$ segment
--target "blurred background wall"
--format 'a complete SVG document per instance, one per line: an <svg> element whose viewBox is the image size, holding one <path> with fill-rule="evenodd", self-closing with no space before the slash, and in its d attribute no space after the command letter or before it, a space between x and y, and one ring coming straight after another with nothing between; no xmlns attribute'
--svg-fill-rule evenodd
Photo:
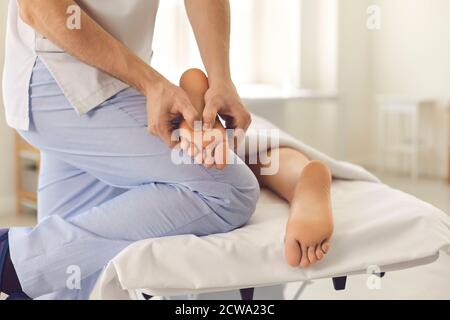
<svg viewBox="0 0 450 320"><path fill-rule="evenodd" d="M266 117L304 141L338 158L355 162L372 169L377 166L376 130L377 122L375 98L380 94L415 98L426 97L440 100L441 115L434 125L438 134L434 142L438 151L433 158L423 160L424 174L441 181L447 174L447 118L443 107L450 99L450 0L315 0L232 0L232 57L233 75L244 97L256 96L260 98L246 100L252 111ZM155 50L153 65L174 82L184 68L201 66L194 40L188 25L181 0L163 0L158 18L154 44ZM0 113L0 212L14 212L14 182L13 133L6 125L3 112ZM372 5L377 5L381 14L380 30L372 30L367 27L368 9ZM3 53L7 1L0 1L0 57ZM273 92L273 98L263 98L267 92Z"/></svg>
<svg viewBox="0 0 450 320"><path fill-rule="evenodd" d="M436 133L435 143L437 154L422 158L423 172L428 175L441 177L447 175L448 165L447 157L448 135L447 131L448 113L441 107L448 107L450 95L450 1L442 0L425 1L421 0L380 0L373 2L381 7L382 16L382 29L378 32L371 32L369 47L371 60L370 65L372 96L381 94L396 95L429 99L437 99L440 103L437 116L432 119ZM365 163L374 164L368 158ZM426 116L421 120L427 121Z"/></svg>

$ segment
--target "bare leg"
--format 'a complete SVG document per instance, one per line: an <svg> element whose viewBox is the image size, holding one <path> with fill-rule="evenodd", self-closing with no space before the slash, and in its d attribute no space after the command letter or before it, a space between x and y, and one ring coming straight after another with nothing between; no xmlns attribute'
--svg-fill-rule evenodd
<svg viewBox="0 0 450 320"><path fill-rule="evenodd" d="M286 227L285 244L285 256L288 263L293 267L297 266L306 267L322 259L329 249L331 236L333 232L333 221L330 196L331 176L329 170L323 163L316 161L311 161L298 151L288 148L270 150L271 159L279 159L279 171L273 175L260 175L261 164L249 165L257 177L261 185L273 191L290 203L290 216Z"/></svg>

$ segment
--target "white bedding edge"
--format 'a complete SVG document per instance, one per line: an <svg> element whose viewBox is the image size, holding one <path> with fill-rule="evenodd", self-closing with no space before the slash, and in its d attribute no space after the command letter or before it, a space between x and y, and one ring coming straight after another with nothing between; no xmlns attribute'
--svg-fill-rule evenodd
<svg viewBox="0 0 450 320"><path fill-rule="evenodd" d="M304 270L293 270L282 259L282 239L288 211L287 205L272 195L268 201L260 200L256 215L249 225L230 233L200 237L189 235L142 240L131 245L110 262L99 279L91 295L91 299L141 299L140 291L153 295L171 295L219 291L237 288L265 286L274 284L362 273L372 262L383 267L383 271L397 270L432 262L439 256L439 250L450 254L450 219L446 214L430 205L411 196L381 184L376 177L361 167L345 162L337 161L292 137L280 130L280 145L296 148L313 160L320 160L327 164L335 178L360 182L334 181L333 208L336 218L336 225L332 251L320 265ZM248 137L259 133L251 130L276 128L270 123L254 115L254 124L249 131ZM208 254L214 261L210 263L212 268L222 267L218 280L208 269L208 260L203 258ZM356 225L341 228L339 224L346 219ZM257 271L253 270L255 265L263 266ZM252 236L252 232L256 232L257 242ZM257 251L255 255L247 254L253 250ZM353 246L354 253L346 251ZM345 252L348 258L338 256ZM379 198L375 200L373 194L378 194ZM248 264L249 269L241 267ZM166 252L178 252L173 255ZM233 257L240 258L233 262ZM352 238L357 245L353 245Z"/></svg>

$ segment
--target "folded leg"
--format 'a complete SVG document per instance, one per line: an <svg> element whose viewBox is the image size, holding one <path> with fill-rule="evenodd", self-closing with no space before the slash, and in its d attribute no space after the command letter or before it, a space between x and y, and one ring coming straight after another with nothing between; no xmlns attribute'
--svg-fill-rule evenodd
<svg viewBox="0 0 450 320"><path fill-rule="evenodd" d="M68 177L92 177L92 185L69 183L64 188L60 186L46 197L40 196L40 223L34 228L14 228L9 231L11 257L24 290L31 298L66 289L69 268L74 266L80 269L82 280L95 274L114 256L133 241L149 238L181 234L204 235L228 231L243 225L253 213L260 190L255 177L242 161L228 167L224 170L206 169L198 165L186 164L176 164L172 159L171 152L160 139L149 135L146 126L147 118L145 98L132 89L125 90L84 116L78 116L69 104L49 73L39 64L34 70L31 84L30 119L30 130L20 134L49 157L56 159L65 164L64 174ZM48 184L50 189L52 170L50 166ZM102 187L98 181L115 189ZM84 205L76 203L77 199L83 199ZM89 209L87 203L93 204L97 203Z"/></svg>
<svg viewBox="0 0 450 320"><path fill-rule="evenodd" d="M41 162L38 195L38 223L52 215L56 215L68 220L81 213L98 206L118 196L128 190L110 186L81 170L70 165L47 153L41 152ZM37 297L35 299L50 300L72 300L87 299L101 272L101 269L90 276L83 278L75 287L73 284L61 290ZM66 273L66 279L70 280L71 273ZM73 279L75 282L79 279ZM67 271L71 271L69 267ZM79 275L83 277L83 273Z"/></svg>

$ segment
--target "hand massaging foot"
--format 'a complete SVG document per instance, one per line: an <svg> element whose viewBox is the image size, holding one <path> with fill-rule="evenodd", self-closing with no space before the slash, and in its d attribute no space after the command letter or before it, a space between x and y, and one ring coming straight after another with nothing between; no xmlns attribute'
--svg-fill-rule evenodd
<svg viewBox="0 0 450 320"><path fill-rule="evenodd" d="M182 121L180 125L180 142L178 146L194 158L197 164L202 164L208 168L215 167L222 170L227 164L227 155L228 145L225 129L217 118L214 128L205 132L202 129L202 124L198 122L199 130L192 130L186 122ZM207 77L200 69L188 69L182 76L180 80L180 86L187 94L190 100L201 116L205 106L204 98L209 86Z"/></svg>
<svg viewBox="0 0 450 320"><path fill-rule="evenodd" d="M9 255L9 246L8 229L0 229L0 292L8 295L9 297L7 299L11 300L15 299L18 300L31 299L23 292L15 270Z"/></svg>
<svg viewBox="0 0 450 320"><path fill-rule="evenodd" d="M330 239L333 232L333 221L330 196L331 176L329 169L323 164L317 161L311 161L306 165L302 171L294 192L291 202L291 213L286 227L285 244L285 256L288 263L292 266L299 266L304 268L321 260L328 251L330 247Z"/></svg>

